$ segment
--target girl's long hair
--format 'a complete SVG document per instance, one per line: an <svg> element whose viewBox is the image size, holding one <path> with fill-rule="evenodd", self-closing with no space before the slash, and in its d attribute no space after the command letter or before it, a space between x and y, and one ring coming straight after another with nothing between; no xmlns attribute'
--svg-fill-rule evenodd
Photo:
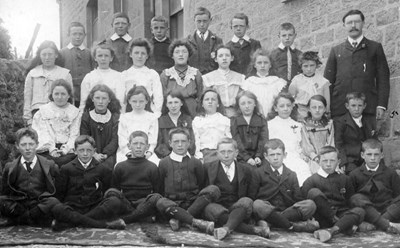
<svg viewBox="0 0 400 248"><path fill-rule="evenodd" d="M89 94L87 98L85 107L84 111L89 111L94 109L95 107L92 99L93 99L95 92L99 91L107 93L109 97L110 101L110 102L107 107L110 111L111 113L115 113L119 114L121 109L121 105L119 101L116 97L113 91L107 86L103 84L98 84L93 87Z"/></svg>
<svg viewBox="0 0 400 248"><path fill-rule="evenodd" d="M29 66L26 71L26 75L31 70L37 66L42 64L42 62L40 56L41 51L47 48L50 48L54 50L57 56L57 57L55 61L55 65L62 66L60 67L64 66L64 62L58 49L56 45L53 41L46 40L41 43L36 52L36 54L34 58L32 60Z"/></svg>

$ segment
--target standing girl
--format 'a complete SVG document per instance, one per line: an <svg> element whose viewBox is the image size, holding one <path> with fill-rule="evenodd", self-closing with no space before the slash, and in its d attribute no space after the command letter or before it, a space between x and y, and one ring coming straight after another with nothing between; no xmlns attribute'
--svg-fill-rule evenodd
<svg viewBox="0 0 400 248"><path fill-rule="evenodd" d="M220 139L227 137L231 138L230 126L230 122L229 118L223 115L224 109L220 97L216 91L208 88L201 96L201 106L199 110L198 116L195 117L192 124L195 137L195 142L196 150L195 157L203 161L203 163L209 163L217 160L217 145Z"/></svg>
<svg viewBox="0 0 400 248"><path fill-rule="evenodd" d="M130 151L128 147L129 139L129 135L134 131L144 131L148 136L148 142L150 146L149 150L146 153L146 158L158 164L158 160L153 153L157 143L158 131L158 123L157 116L151 112L150 105L150 97L145 87L141 86L135 86L130 90L128 91L127 98L128 105L126 113L121 115L118 127L118 141L119 147L117 153L117 163L126 160Z"/></svg>
<svg viewBox="0 0 400 248"><path fill-rule="evenodd" d="M92 71L85 76L82 82L81 87L80 111L82 112L85 108L86 101L88 96L90 92L94 86L99 84L103 84L109 87L120 102L122 102L124 99L125 88L121 77L121 73L117 71L110 68L110 64L114 58L115 53L109 44L102 43L95 46L92 51L92 55L94 59L97 64L97 68Z"/></svg>
<svg viewBox="0 0 400 248"><path fill-rule="evenodd" d="M306 157L306 161L308 161L312 174L313 173L317 172L319 168L318 154L320 149L324 146L334 146L334 132L333 121L327 118L326 112L327 102L325 98L321 95L315 95L310 98L307 106L309 110L308 115L304 120L301 131L302 139L301 145L303 149L303 152Z"/></svg>
<svg viewBox="0 0 400 248"><path fill-rule="evenodd" d="M80 134L92 136L96 142L96 152L93 157L100 162L104 163L109 168L112 170L116 162L116 153L118 146L118 124L121 106L114 93L109 87L103 84L98 84L93 87L88 96L86 102L85 110L82 116L80 128Z"/></svg>
<svg viewBox="0 0 400 248"><path fill-rule="evenodd" d="M175 128L180 127L188 129L190 136L190 145L188 151L190 155L194 155L195 151L195 144L194 135L192 127L192 119L190 115L184 98L180 90L174 89L167 94L165 98L162 110L162 115L158 120L159 128L157 146L155 149L155 152L160 159L165 157L169 155L172 149L169 143L169 132Z"/></svg>
<svg viewBox="0 0 400 248"><path fill-rule="evenodd" d="M302 159L301 138L301 123L294 121L290 116L292 112L294 105L294 98L290 94L285 92L281 92L274 100L274 111L276 112L277 116L268 122L268 124L270 139L275 138L282 140L285 145L285 151L287 154L284 163L288 168L295 172L296 172L300 187L306 179L311 176L311 172L309 167L307 163Z"/></svg>
<svg viewBox="0 0 400 248"><path fill-rule="evenodd" d="M25 80L24 91L24 100L23 119L30 125L32 122L32 118L39 108L49 102L49 95L51 95L51 88L54 81L58 79L63 79L71 85L71 89L73 88L71 76L68 69L61 67L61 56L54 42L50 41L45 41L40 44L35 57L31 62L27 70L28 73Z"/></svg>
<svg viewBox="0 0 400 248"><path fill-rule="evenodd" d="M239 153L238 156L238 160L241 161L246 162L253 166L257 166L261 164L261 160L263 157L263 147L268 138L268 129L267 122L260 114L258 110L258 105L257 97L251 91L241 91L236 98L236 104L239 115L231 119L231 134L238 144Z"/></svg>
<svg viewBox="0 0 400 248"><path fill-rule="evenodd" d="M132 67L122 72L122 79L125 85L125 92L128 92L134 86L141 86L145 87L150 97L149 101L151 110L158 116L160 117L163 100L163 96L162 87L158 73L154 70L148 68L145 64L151 53L151 46L149 42L145 39L141 38L136 38L130 45L130 55L132 59L133 63ZM126 103L128 106L128 98L126 98Z"/></svg>
<svg viewBox="0 0 400 248"><path fill-rule="evenodd" d="M171 90L176 89L180 90L188 107L190 115L191 115L193 119L196 115L197 106L201 95L203 91L203 82L200 71L195 68L188 65L188 58L192 55L193 51L192 47L186 41L180 40L175 40L169 47L169 55L173 58L175 65L172 67L164 70L160 76L161 81L163 89L164 96L166 96Z"/></svg>
<svg viewBox="0 0 400 248"><path fill-rule="evenodd" d="M329 81L322 76L323 75L316 74L316 70L322 63L318 56L318 52L308 51L301 55L299 59L302 70L302 73L297 75L293 78L288 90L289 90L289 93L293 95L298 108L297 120L301 121L307 116L308 110L307 104L312 96L318 94L324 96L327 102L327 112L329 112L330 100Z"/></svg>
<svg viewBox="0 0 400 248"><path fill-rule="evenodd" d="M282 90L287 84L286 81L276 76L270 76L269 73L271 66L269 55L267 51L262 49L257 49L252 57L251 65L253 68L245 82L242 88L246 90L250 91L256 95L259 103L260 109L260 113L266 118L267 118L272 109L274 99Z"/></svg>

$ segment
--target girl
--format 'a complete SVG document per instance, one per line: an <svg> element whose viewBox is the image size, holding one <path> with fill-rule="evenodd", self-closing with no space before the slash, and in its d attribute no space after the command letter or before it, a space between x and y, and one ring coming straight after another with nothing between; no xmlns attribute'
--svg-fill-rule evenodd
<svg viewBox="0 0 400 248"><path fill-rule="evenodd" d="M330 100L329 81L322 76L315 73L317 68L319 68L322 63L319 58L317 52L308 51L304 53L300 56L299 60L302 70L302 74L297 75L293 78L291 83L289 87L289 93L293 95L298 108L297 119L298 121L302 121L307 115L308 109L307 105L309 101L312 96L318 94L324 96L327 102L327 112L329 112Z"/></svg>
<svg viewBox="0 0 400 248"><path fill-rule="evenodd" d="M33 117L32 128L36 130L39 138L38 153L47 157L55 161L56 165L61 166L71 161L75 158L74 149L74 144L75 140L79 135L79 125L80 121L79 114L79 110L72 104L72 89L71 84L63 79L57 79L52 85L49 98L50 102L42 106Z"/></svg>
<svg viewBox="0 0 400 248"><path fill-rule="evenodd" d="M252 56L251 67L253 68L245 82L242 88L246 90L250 91L256 95L260 105L260 113L266 118L267 118L272 109L274 99L282 90L287 84L286 81L276 76L270 76L269 73L271 66L271 64L267 50L258 49Z"/></svg>
<svg viewBox="0 0 400 248"><path fill-rule="evenodd" d="M71 89L73 88L71 75L67 69L61 67L61 56L54 42L50 41L45 41L40 44L35 57L31 62L27 70L28 73L25 80L24 93L24 104L23 117L29 126L32 122L32 117L40 107L49 102L48 96L51 95L51 87L53 82L58 79L63 79L70 84Z"/></svg>
<svg viewBox="0 0 400 248"><path fill-rule="evenodd" d="M88 96L86 102L85 110L82 116L80 131L81 135L88 135L93 137L96 142L96 152L93 157L100 162L104 163L109 168L112 170L116 162L116 153L118 146L118 125L121 106L113 91L107 86L103 84L98 84L93 87Z"/></svg>
<svg viewBox="0 0 400 248"><path fill-rule="evenodd" d="M158 136L157 147L155 148L155 152L160 159L169 155L172 149L169 144L169 131L177 127L183 127L188 129L190 134L190 146L188 150L191 155L194 155L195 151L195 142L194 135L192 127L192 119L189 113L189 111L184 98L180 90L174 89L167 94L163 105L162 112L162 116L158 120L159 129Z"/></svg>
<svg viewBox="0 0 400 248"><path fill-rule="evenodd" d="M150 97L145 87L143 86L135 86L130 90L128 91L127 98L128 105L126 109L126 113L121 115L118 127L118 141L119 147L117 153L117 163L126 160L127 156L130 151L128 147L129 139L129 135L134 131L144 131L148 136L148 142L150 146L149 150L145 153L147 158L158 165L158 161L153 154L154 149L157 143L158 131L158 125L157 116L151 112L150 105Z"/></svg>
<svg viewBox="0 0 400 248"><path fill-rule="evenodd" d="M192 47L186 41L180 40L175 40L169 47L169 54L173 59L176 64L172 67L163 71L160 77L163 88L164 96L169 92L174 89L178 89L181 91L189 110L190 115L191 115L193 119L196 115L196 110L200 96L203 91L203 81L200 73L198 69L188 66L188 58L192 55L193 51Z"/></svg>
<svg viewBox="0 0 400 248"><path fill-rule="evenodd" d="M193 119L193 129L195 137L195 142L196 150L195 157L203 161L203 163L207 163L215 161L218 159L216 150L218 142L221 138L227 137L231 138L230 125L230 119L223 115L224 109L222 102L216 90L208 89L201 96L201 105L198 116Z"/></svg>
<svg viewBox="0 0 400 248"><path fill-rule="evenodd" d="M231 71L229 67L234 58L233 57L230 48L224 45L221 45L216 48L215 53L215 60L218 64L219 68L218 69L208 73L203 76L204 86L205 87L214 89L220 96L224 107L226 112L226 116L231 117L236 115L236 111L234 107L235 103L235 98L239 92L244 83L245 78L243 74L238 73L234 71Z"/></svg>
<svg viewBox="0 0 400 248"><path fill-rule="evenodd" d="M302 151L301 146L301 124L293 120L290 116L293 109L294 103L294 98L290 94L285 92L280 92L273 102L274 110L277 114L277 116L268 122L269 134L271 139L276 138L280 139L284 142L285 146L285 151L287 154L284 162L287 167L293 171L296 172L300 187L303 183L311 174L310 169L308 165L301 157Z"/></svg>
<svg viewBox="0 0 400 248"><path fill-rule="evenodd" d="M82 113L85 108L86 100L90 92L94 86L100 84L104 84L108 86L113 92L121 103L124 99L125 88L122 82L121 73L110 68L110 64L115 56L115 52L114 51L109 44L104 43L100 43L95 46L92 51L92 55L94 59L97 64L97 68L92 71L85 76L82 82L81 87L81 93L80 106L79 108Z"/></svg>
<svg viewBox="0 0 400 248"><path fill-rule="evenodd" d="M248 163L253 166L257 166L261 164L261 160L263 157L263 147L268 138L268 129L266 120L259 114L257 96L249 91L241 91L236 98L236 104L239 115L231 119L231 133L234 139L237 141L239 150L238 161L243 161Z"/></svg>
<svg viewBox="0 0 400 248"><path fill-rule="evenodd" d="M327 118L326 113L327 102L325 98L321 95L315 95L310 98L307 106L309 110L308 115L304 120L301 131L302 139L301 145L304 153L309 164L312 173L318 172L319 167L318 154L320 149L324 146L334 146L334 134L333 121Z"/></svg>
<svg viewBox="0 0 400 248"><path fill-rule="evenodd" d="M149 102L151 106L151 110L159 117L161 113L161 111L163 100L163 96L162 87L158 73L154 70L148 68L145 64L151 53L151 44L145 39L139 38L132 41L129 52L132 59L133 63L132 67L122 72L122 79L125 85L125 92L128 92L132 87L136 85L145 87L150 97ZM128 98L126 98L126 104L129 105L128 103Z"/></svg>

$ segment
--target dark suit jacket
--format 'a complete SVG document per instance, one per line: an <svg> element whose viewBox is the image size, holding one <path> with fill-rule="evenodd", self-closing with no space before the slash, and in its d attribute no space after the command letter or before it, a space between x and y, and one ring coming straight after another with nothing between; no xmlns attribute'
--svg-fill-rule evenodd
<svg viewBox="0 0 400 248"><path fill-rule="evenodd" d="M247 197L253 198L251 197L255 195L254 190L250 186L252 179L252 170L248 165L235 161L237 172L239 184L238 191L238 198ZM207 173L206 179L207 183L206 185L214 185L219 186L215 184L215 183L218 173L218 168L220 164L220 160L205 164L205 166Z"/></svg>
<svg viewBox="0 0 400 248"><path fill-rule="evenodd" d="M20 162L21 156L16 159L6 164L3 172L2 179L2 188L1 197L7 199L11 199L18 200L28 199L27 193L20 191L15 188L15 183L17 179L18 174L16 168ZM46 197L52 196L56 193L55 180L59 175L59 170L57 165L51 160L49 160L37 154L38 162L41 167L46 179L46 183L47 191L43 192L39 197L39 199Z"/></svg>
<svg viewBox="0 0 400 248"><path fill-rule="evenodd" d="M330 81L331 85L331 112L332 116L339 116L345 114L345 98L347 93L358 91L365 94L367 106L364 112L368 114L375 114L377 105L387 108L390 87L389 76L390 76L388 64L381 44L377 42L364 38L355 50L348 40L332 48L326 64L324 77Z"/></svg>
<svg viewBox="0 0 400 248"><path fill-rule="evenodd" d="M362 142L370 138L376 137L375 127L375 123L370 121L366 121L364 117L361 120L363 127L364 131L365 139L361 139L359 135L357 130L358 128L355 122L351 116L349 112L339 118L334 119L334 125L335 145L339 150L339 157L341 161L340 167L348 163L358 162L361 158L361 154L360 156Z"/></svg>
<svg viewBox="0 0 400 248"><path fill-rule="evenodd" d="M244 40L242 45L238 42L235 43L231 41L229 41L226 45L231 48L232 54L233 52L234 59L230 65L230 69L239 73L246 75L249 73L249 67L251 60L251 56L257 49L261 48L261 46L260 41L253 39L250 38L249 42Z"/></svg>
<svg viewBox="0 0 400 248"><path fill-rule="evenodd" d="M293 77L301 73L301 68L298 62L300 60L298 60L302 53L300 50L296 49L290 49L292 58L291 77L290 81L288 78L288 71L287 54L287 50L279 48L275 48L277 49L272 50L270 57L271 63L271 74L290 82Z"/></svg>

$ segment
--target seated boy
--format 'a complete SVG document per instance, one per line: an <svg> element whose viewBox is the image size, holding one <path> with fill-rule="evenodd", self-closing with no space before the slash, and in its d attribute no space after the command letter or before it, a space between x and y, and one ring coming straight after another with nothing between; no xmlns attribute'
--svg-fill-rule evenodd
<svg viewBox="0 0 400 248"><path fill-rule="evenodd" d="M106 222L102 220L113 218L114 209L119 208L120 200L115 197L103 198L104 192L109 188L111 180L111 172L105 165L101 164L93 158L96 148L95 140L91 137L87 135L81 135L75 141L74 145L77 156L74 160L63 166L60 170L60 176L56 181L57 197L62 203L56 205L52 210L55 220L52 224L53 231L59 231L64 228L70 226L80 226L96 228L125 229L125 223L121 220Z"/></svg>
<svg viewBox="0 0 400 248"><path fill-rule="evenodd" d="M54 162L36 154L36 150L38 146L38 136L36 131L30 128L22 128L16 132L16 146L21 155L13 161L6 164L2 176L2 180L0 200L0 214L7 219L0 220L0 227L15 225L49 225L52 219L51 214L51 209L60 202L54 197L56 190L54 178L58 177L59 173L58 167Z"/></svg>
<svg viewBox="0 0 400 248"><path fill-rule="evenodd" d="M341 232L351 232L354 225L359 225L363 220L365 212L362 208L358 207L349 209L349 202L350 198L354 193L354 189L351 184L350 180L346 175L337 173L336 169L340 162L338 158L338 151L335 147L329 146L325 146L319 150L319 161L320 169L305 181L302 187L303 194L314 201L317 207L314 217L318 220L322 229L314 232L314 237L323 242L330 240L333 236Z"/></svg>
<svg viewBox="0 0 400 248"><path fill-rule="evenodd" d="M158 193L160 189L160 180L157 166L152 162L146 159L145 154L149 148L148 137L146 133L142 131L135 131L130 134L129 139L128 147L130 151L130 155L126 160L115 165L112 175L112 188L106 193L106 197L117 196L121 202L121 207L119 213L126 224L129 224L144 218L154 216L157 212L156 205L157 201L163 197Z"/></svg>
<svg viewBox="0 0 400 248"><path fill-rule="evenodd" d="M211 202L215 201L220 195L219 189L215 186L211 185L204 188L205 178L206 174L201 161L189 155L188 150L190 143L190 135L188 130L183 128L176 128L169 131L169 143L172 149L171 154L160 161L159 167L161 187L162 194L165 198L160 199L157 203L157 209L163 214L170 218L170 223L172 230L177 231L181 222L196 227L201 231L212 234L214 230L214 223L194 218L200 216L206 206Z"/></svg>
<svg viewBox="0 0 400 248"><path fill-rule="evenodd" d="M215 203L211 203L207 205L204 211L204 217L208 220L212 221L221 227L214 229L214 237L219 240L226 238L233 230L239 231L245 233L258 235L264 237L269 237L269 228L261 227L256 227L243 222L249 220L252 213L253 200L247 196L255 195L251 191L252 172L250 167L246 164L239 163L235 161L238 154L238 149L236 141L230 138L222 138L217 145L217 155L219 160L205 165L207 172L207 180L209 185L214 185L218 187L221 194L219 198Z"/></svg>
<svg viewBox="0 0 400 248"><path fill-rule="evenodd" d="M362 142L375 136L375 130L374 123L363 118L363 111L366 106L366 99L365 94L358 92L347 93L345 106L348 112L342 116L334 119L334 125L335 145L339 148L340 168L341 170L348 174L353 170L361 165L363 161L360 155Z"/></svg>
<svg viewBox="0 0 400 248"><path fill-rule="evenodd" d="M286 229L291 231L306 232L312 232L319 228L318 222L309 220L313 215L316 208L315 203L311 200L305 200L300 191L296 173L292 171L283 164L283 161L286 156L285 147L284 143L279 139L269 139L264 146L264 159L261 166L255 169L252 187L256 192L253 208L254 216L260 220L257 224L265 226L269 225L264 221L268 221L272 226Z"/></svg>
<svg viewBox="0 0 400 248"><path fill-rule="evenodd" d="M354 187L356 194L352 196L351 203L355 206L364 208L366 213L365 216L365 221L375 225L378 229L392 233L400 234L400 224L391 222L400 222L400 178L394 169L389 168L384 165L383 156L383 145L379 140L373 139L368 139L362 143L362 149L361 156L365 161L362 165L351 172L349 176Z"/></svg>

